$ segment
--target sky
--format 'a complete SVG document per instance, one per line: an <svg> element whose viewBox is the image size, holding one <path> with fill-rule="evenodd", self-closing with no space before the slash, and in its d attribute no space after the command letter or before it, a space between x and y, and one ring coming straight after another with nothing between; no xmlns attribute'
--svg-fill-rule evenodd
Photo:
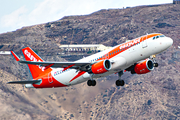
<svg viewBox="0 0 180 120"><path fill-rule="evenodd" d="M55 21L60 19L64 17L64 16L77 15L87 15L102 9L108 9L117 8L119 9L128 7L132 7L142 5L151 5L168 3L172 3L172 0L135 0L137 1L131 0L0 0L0 34L12 31L14 31L21 28L25 26L29 26L39 24Z"/></svg>

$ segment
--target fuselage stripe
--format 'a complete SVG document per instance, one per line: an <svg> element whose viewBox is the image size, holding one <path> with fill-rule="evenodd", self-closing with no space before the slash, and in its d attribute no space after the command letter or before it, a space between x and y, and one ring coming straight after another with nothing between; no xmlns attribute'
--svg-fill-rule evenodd
<svg viewBox="0 0 180 120"><path fill-rule="evenodd" d="M150 34L143 36L140 37L130 41L122 44L118 46L112 50L105 54L101 57L97 61L106 59L108 55L108 59L110 59L119 54L127 50L132 47L137 45L148 39L158 35L163 35L158 33L157 33L155 34Z"/></svg>
<svg viewBox="0 0 180 120"><path fill-rule="evenodd" d="M70 83L71 82L85 73L87 72L84 71L79 71L77 75L72 79L68 82Z"/></svg>

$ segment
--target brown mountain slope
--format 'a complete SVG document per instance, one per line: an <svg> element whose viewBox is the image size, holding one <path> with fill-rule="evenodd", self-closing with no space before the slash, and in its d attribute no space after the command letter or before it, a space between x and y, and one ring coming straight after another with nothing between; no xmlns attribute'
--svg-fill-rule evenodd
<svg viewBox="0 0 180 120"><path fill-rule="evenodd" d="M110 88L102 95L98 97L95 101L97 103L94 107L94 113L93 118L96 119L98 118L103 119L136 119L140 120L145 119L179 119L180 115L179 116L180 110L179 98L180 92L180 76L179 72L180 63L178 62L171 64L169 64L164 61L172 59L171 58L171 54L169 54L173 51L169 51L160 55L165 57L165 55L170 56L162 60L157 60L160 64L160 66L154 70L154 71L149 74L143 75L134 75L129 78L126 78L127 85L124 87L119 89L119 88L114 87Z"/></svg>
<svg viewBox="0 0 180 120"><path fill-rule="evenodd" d="M105 78L99 79L97 86L93 87L88 87L85 83L66 88L46 89L27 89L20 85L7 85L6 82L13 80L23 80L30 79L26 66L18 63L10 56L0 56L0 78L1 82L0 87L0 105L2 109L0 111L0 118L5 119L83 119L150 119L180 119L179 89L180 85L180 79L179 75L180 69L180 48L178 50L180 34L180 6L169 4L168 5L150 6L145 6L123 9L117 9L103 10L84 16L69 16L57 21L23 28L13 32L5 33L0 35L0 50L13 50L19 54L21 48L29 46L38 51L40 55L46 60L55 61L67 61L57 55L60 51L58 44L89 43L101 43L109 46L121 43L128 39L136 38L147 33L158 32L162 33L170 37L175 41L171 48L157 56L157 62L159 62L159 67L150 73L143 75L130 75L130 73L125 73L122 78L126 81L126 85L123 87L116 87L114 83L117 78L117 75L112 75Z"/></svg>

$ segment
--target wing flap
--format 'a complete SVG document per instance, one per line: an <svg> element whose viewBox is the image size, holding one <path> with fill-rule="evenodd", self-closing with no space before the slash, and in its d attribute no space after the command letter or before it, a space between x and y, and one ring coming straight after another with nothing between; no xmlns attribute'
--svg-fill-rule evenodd
<svg viewBox="0 0 180 120"><path fill-rule="evenodd" d="M32 80L30 81L11 81L6 84L32 84L40 82L42 80Z"/></svg>

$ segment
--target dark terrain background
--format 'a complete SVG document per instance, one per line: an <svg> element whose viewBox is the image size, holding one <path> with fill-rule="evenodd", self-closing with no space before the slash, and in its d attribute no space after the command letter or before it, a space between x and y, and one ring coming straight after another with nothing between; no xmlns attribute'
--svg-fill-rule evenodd
<svg viewBox="0 0 180 120"><path fill-rule="evenodd" d="M115 87L115 80L118 79L117 75L111 75L97 80L97 85L94 87L88 87L85 83L65 88L39 89L28 89L21 85L7 85L7 81L22 80L26 80L30 78L26 65L20 64L15 61L12 56L0 56L0 119L30 119L65 119L69 120L74 119L80 120L91 119L95 120L100 119L134 119L138 120L147 119L166 119L173 120L180 119L180 50L178 47L180 43L180 5L166 4L167 5L144 6L122 9L116 9L100 10L89 15L79 16L68 16L56 21L22 28L15 31L2 34L0 34L0 51L13 50L19 55L21 55L20 50L21 49L28 46L37 51L44 60L53 61L60 61L75 60L72 58L65 59L59 54L62 52L58 45L63 44L103 44L107 46L113 46L134 38L150 33L158 32L170 37L174 40L174 45L157 56L157 62L159 63L159 67L154 69L154 71L144 75L132 75L129 73L125 73L122 78L125 80L126 84L124 87Z"/></svg>

